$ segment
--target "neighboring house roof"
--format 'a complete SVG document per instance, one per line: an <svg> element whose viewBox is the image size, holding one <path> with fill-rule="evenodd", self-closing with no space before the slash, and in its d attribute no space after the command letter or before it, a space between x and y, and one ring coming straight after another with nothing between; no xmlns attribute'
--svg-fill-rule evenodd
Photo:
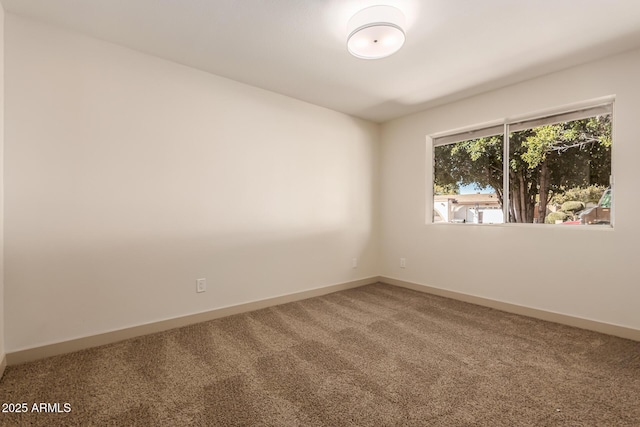
<svg viewBox="0 0 640 427"><path fill-rule="evenodd" d="M488 194L469 194L439 195L434 195L434 201L439 202L445 202L452 199L452 203L462 205L470 205L493 206L500 207L500 202L496 193L492 193Z"/></svg>

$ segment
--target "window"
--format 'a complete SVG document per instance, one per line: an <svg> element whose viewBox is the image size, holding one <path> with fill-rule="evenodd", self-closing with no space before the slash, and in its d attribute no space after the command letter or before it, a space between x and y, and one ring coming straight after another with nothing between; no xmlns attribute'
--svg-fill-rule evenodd
<svg viewBox="0 0 640 427"><path fill-rule="evenodd" d="M433 143L433 222L470 223L528 223L574 225L611 225L611 198L612 103L490 127L434 138Z"/></svg>

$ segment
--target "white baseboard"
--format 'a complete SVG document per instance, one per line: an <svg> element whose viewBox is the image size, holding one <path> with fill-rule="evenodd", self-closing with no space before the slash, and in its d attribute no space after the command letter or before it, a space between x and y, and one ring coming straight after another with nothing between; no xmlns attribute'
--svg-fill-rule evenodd
<svg viewBox="0 0 640 427"><path fill-rule="evenodd" d="M553 312L542 310L486 298L433 287L382 276L379 278L380 282L435 295L471 303L482 306L488 307L507 312L539 319L611 335L636 341L640 341L640 330L631 328Z"/></svg>
<svg viewBox="0 0 640 427"><path fill-rule="evenodd" d="M589 330L638 341L640 341L640 330L528 307L457 292L387 277L374 276L371 277L266 299L232 306L172 319L136 326L119 330L48 345L7 353L0 363L0 378L6 367L35 360L108 344L128 339L164 331L224 317L337 292L379 282L488 307L503 311Z"/></svg>
<svg viewBox="0 0 640 427"><path fill-rule="evenodd" d="M379 282L379 276L371 277L309 290L222 308L209 311L123 329L33 348L7 353L3 362L9 366L81 350L113 343L124 340L177 328L228 316L310 298Z"/></svg>

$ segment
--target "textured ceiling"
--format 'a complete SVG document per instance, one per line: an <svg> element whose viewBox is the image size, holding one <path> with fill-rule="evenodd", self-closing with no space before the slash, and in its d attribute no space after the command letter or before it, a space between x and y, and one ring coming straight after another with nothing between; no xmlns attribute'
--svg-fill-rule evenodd
<svg viewBox="0 0 640 427"><path fill-rule="evenodd" d="M382 122L436 105L640 46L640 1L634 0L251 0L1 0L7 12L54 24L222 76L376 122ZM378 4L394 5L407 16L407 41L400 52L385 59L370 61L353 58L346 51L346 25L350 17L361 8Z"/></svg>

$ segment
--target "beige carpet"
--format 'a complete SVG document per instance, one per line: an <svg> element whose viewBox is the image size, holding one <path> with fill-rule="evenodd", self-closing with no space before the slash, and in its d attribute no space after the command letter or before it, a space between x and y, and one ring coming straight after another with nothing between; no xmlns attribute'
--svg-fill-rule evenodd
<svg viewBox="0 0 640 427"><path fill-rule="evenodd" d="M640 426L640 343L523 317L382 284L377 284L244 314L23 365L8 368L0 384L0 403L27 403L30 411L37 402L70 404L70 413L0 414L0 425L14 425L212 426Z"/></svg>

